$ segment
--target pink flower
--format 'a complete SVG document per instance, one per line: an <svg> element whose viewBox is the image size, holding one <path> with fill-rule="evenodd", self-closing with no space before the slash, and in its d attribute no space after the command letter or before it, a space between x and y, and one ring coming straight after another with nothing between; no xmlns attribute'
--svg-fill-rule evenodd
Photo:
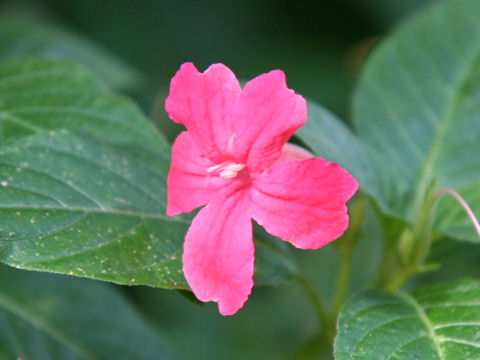
<svg viewBox="0 0 480 360"><path fill-rule="evenodd" d="M285 142L306 122L307 112L306 101L287 87L284 72L277 70L263 74L250 81L242 89L232 71L222 64L214 64L201 74L192 63L184 63L172 80L169 95L166 101L166 109L172 120L185 126L188 131L180 133L173 146L171 166L167 181L168 189L167 215L173 216L205 205L194 218L185 238L183 258L183 269L185 277L196 296L202 301L217 301L221 315L235 314L247 299L253 286L254 260L254 246L252 238L252 218L270 233L303 249L316 249L338 238L349 227L346 202L357 190L358 184L352 176L338 165L315 157L303 150Z"/></svg>

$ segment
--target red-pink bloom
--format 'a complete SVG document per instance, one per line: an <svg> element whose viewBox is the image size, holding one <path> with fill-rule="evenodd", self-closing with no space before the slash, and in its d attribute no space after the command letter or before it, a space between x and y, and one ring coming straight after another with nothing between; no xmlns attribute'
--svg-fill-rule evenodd
<svg viewBox="0 0 480 360"><path fill-rule="evenodd" d="M217 301L220 313L227 316L236 313L247 299L253 286L254 258L254 246L252 238L252 218L270 233L303 249L316 249L339 237L348 226L346 201L354 194L358 186L356 180L337 164L313 157L303 149L285 143L306 122L307 114L306 100L287 88L284 72L277 70L256 77L241 88L234 74L223 64L214 64L201 74L192 63L184 63L172 80L169 95L166 101L166 109L173 121L184 124L188 131L180 133L173 146L171 167L168 177L168 198L167 215L172 216L205 205L194 218L185 238L183 260L184 275L196 296L203 301Z"/></svg>

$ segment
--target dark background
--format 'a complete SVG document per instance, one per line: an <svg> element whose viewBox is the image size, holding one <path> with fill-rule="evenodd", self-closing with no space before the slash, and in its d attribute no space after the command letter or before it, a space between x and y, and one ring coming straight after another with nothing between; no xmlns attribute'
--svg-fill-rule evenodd
<svg viewBox="0 0 480 360"><path fill-rule="evenodd" d="M19 12L40 15L92 39L135 67L148 77L149 84L155 89L164 89L180 64L186 61L193 61L201 71L214 62L224 62L242 79L248 79L275 68L284 69L290 86L303 95L320 102L336 112L345 113L352 84L362 58L375 39L380 37L402 18L432 0L255 0L64 0L22 1L5 1L6 6Z"/></svg>

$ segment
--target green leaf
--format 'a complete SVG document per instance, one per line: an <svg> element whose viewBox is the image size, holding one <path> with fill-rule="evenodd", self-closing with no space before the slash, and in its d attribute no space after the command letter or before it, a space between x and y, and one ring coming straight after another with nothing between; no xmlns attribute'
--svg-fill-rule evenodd
<svg viewBox="0 0 480 360"><path fill-rule="evenodd" d="M305 126L299 129L296 133L304 143L310 147L318 156L323 157L327 160L336 162L353 174L359 182L362 189L376 198L383 196L378 192L383 177L394 177L396 170L389 168L389 171L381 170L379 165L377 171L374 170L378 164L382 164L382 159L374 151L370 151L368 147L335 115L320 105L313 102L308 102L308 120Z"/></svg>
<svg viewBox="0 0 480 360"><path fill-rule="evenodd" d="M171 357L158 333L149 325L115 289L105 284L79 279L16 270L0 265L0 333L0 359L7 359L112 359L167 359Z"/></svg>
<svg viewBox="0 0 480 360"><path fill-rule="evenodd" d="M141 284L166 288L189 289L182 274L181 257L184 237L190 223L189 218L178 216L173 218L165 216L166 180L170 159L169 146L133 104L124 98L109 92L84 68L64 61L40 59L18 59L0 62L0 223L0 261L18 268L57 272L126 284ZM268 261L258 261L257 272L264 283L271 283L270 277L287 279L288 271L276 273L271 269L290 266L280 258L274 261L268 256Z"/></svg>
<svg viewBox="0 0 480 360"><path fill-rule="evenodd" d="M480 282L475 280L464 280L451 283L421 288L409 294L393 294L380 291L367 291L357 295L347 302L341 313L338 324L338 333L335 345L335 356L336 360L353 359L365 359L374 360L393 359L397 360L410 359L448 360L480 358Z"/></svg>
<svg viewBox="0 0 480 360"><path fill-rule="evenodd" d="M103 80L111 86L117 89L127 89L138 86L143 80L140 73L110 53L94 43L57 25L53 26L35 17L25 17L8 13L0 17L0 57L37 56L46 56L73 60L86 66L96 73Z"/></svg>
<svg viewBox="0 0 480 360"><path fill-rule="evenodd" d="M84 69L72 64L56 60L31 59L0 62L0 119L2 123L2 147L0 153L0 260L19 268L51 271L112 281L122 284L145 284L162 287L186 288L186 284L181 271L181 249L188 222L179 217L169 219L165 214L165 181L169 159L168 145L146 120L136 107L123 98L109 92Z"/></svg>
<svg viewBox="0 0 480 360"><path fill-rule="evenodd" d="M292 279L297 274L298 270L292 259L289 250L290 245L270 235L258 225L254 223L255 257L255 268L254 281L256 286L273 286L281 284Z"/></svg>
<svg viewBox="0 0 480 360"><path fill-rule="evenodd" d="M383 196L381 203L385 208L409 220L417 216L430 185L452 188L459 192L476 211L480 211L480 108L480 2L473 0L456 0L441 3L430 8L401 27L376 50L365 67L355 96L353 109L354 121L359 137L378 152L383 154L385 161L400 170L402 181L408 184L405 192ZM472 240L478 239L463 209L456 203L442 199L437 210L436 222L439 229L456 237Z"/></svg>
<svg viewBox="0 0 480 360"><path fill-rule="evenodd" d="M319 155L328 155L328 160L336 162L343 165L347 170L355 174L364 173L359 177L364 177L368 176L368 164L363 164L364 158L358 154L360 146L356 137L334 114L315 102L309 100L308 105L308 120L305 126L299 129L296 133L313 151Z"/></svg>
<svg viewBox="0 0 480 360"><path fill-rule="evenodd" d="M376 48L367 62L356 89L353 106L353 121L357 136L353 136L350 132L329 114L314 107L310 111L310 118L301 136L319 155L338 162L352 172L359 181L361 188L375 199L385 213L412 222L417 218L428 191L432 184L439 188L448 187L460 193L476 213L480 213L480 115L480 3L475 0L454 0L441 2L429 8L403 25ZM462 240L479 241L478 237L463 208L451 198L444 196L439 199L434 221L436 229Z"/></svg>

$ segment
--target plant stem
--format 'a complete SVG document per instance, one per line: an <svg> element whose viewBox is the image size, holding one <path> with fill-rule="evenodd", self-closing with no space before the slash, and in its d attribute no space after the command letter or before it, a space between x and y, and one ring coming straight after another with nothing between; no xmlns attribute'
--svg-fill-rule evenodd
<svg viewBox="0 0 480 360"><path fill-rule="evenodd" d="M480 239L480 224L478 220L470 207L462 197L462 196L455 191L451 189L447 188L443 188L438 190L437 190L435 194L433 195L435 200L441 195L444 194L449 194L453 196L460 204L464 209L469 217Z"/></svg>
<svg viewBox="0 0 480 360"><path fill-rule="evenodd" d="M384 241L382 256L378 278L376 285L378 287L385 288L387 283L388 283L390 278L389 274L395 269L399 266L395 256L394 249L394 244L391 239L386 238Z"/></svg>
<svg viewBox="0 0 480 360"><path fill-rule="evenodd" d="M432 235L432 217L436 196L433 194L435 183L432 182L424 198L424 200L415 222L412 227L405 226L402 232L400 232L396 241L390 250L394 254L395 250L400 252L400 256L397 255L397 266L393 267L387 280L384 284L384 288L393 292L397 291L413 276L432 269L435 267L425 265L424 263L430 253L433 236Z"/></svg>
<svg viewBox="0 0 480 360"><path fill-rule="evenodd" d="M324 353L331 344L333 340L333 335L328 333L329 326L328 326L330 318L323 301L320 295L308 279L299 273L295 279L310 300L315 310L318 322L318 326L319 328L317 334L306 344L290 358L297 360L314 360L318 354Z"/></svg>
<svg viewBox="0 0 480 360"><path fill-rule="evenodd" d="M413 252L413 255L408 263L403 265L399 270L395 272L388 282L386 283L385 288L391 291L396 291L401 288L406 281L412 276L422 272L429 271L435 268L435 264L425 265L424 262L429 254L432 240L431 227L431 220L434 209L434 205L441 194L448 194L454 197L461 205L469 217L480 239L480 225L478 220L470 207L462 197L454 190L447 188L443 188L438 190L433 194L426 197L417 221L414 225L413 230L416 245Z"/></svg>
<svg viewBox="0 0 480 360"><path fill-rule="evenodd" d="M296 277L297 282L310 300L315 310L319 324L320 329L324 328L326 323L328 322L328 315L323 301L320 295L306 277L299 273Z"/></svg>
<svg viewBox="0 0 480 360"><path fill-rule="evenodd" d="M351 272L351 257L353 251L353 247L347 246L340 248L340 266L336 290L333 301L332 312L333 317L335 320L339 313L341 308L345 302L348 292L350 282Z"/></svg>
<svg viewBox="0 0 480 360"><path fill-rule="evenodd" d="M333 328L335 325L336 319L347 297L351 274L351 260L353 251L355 247L361 231L363 223L366 206L368 202L367 198L364 196L359 196L354 205L352 211L349 228L342 239L340 239L338 247L340 255L340 265L335 294L333 300L332 314Z"/></svg>
<svg viewBox="0 0 480 360"><path fill-rule="evenodd" d="M352 208L349 228L342 237L336 242L340 255L340 266L332 308L332 312L327 312L323 301L318 293L311 283L301 274L297 274L296 280L310 300L314 307L319 323L319 332L310 342L293 357L295 359L313 359L321 353L325 352L328 347L332 345L336 331L336 323L339 312L346 299L350 282L351 268L351 258L363 224L364 215L368 199L360 194L357 198Z"/></svg>
<svg viewBox="0 0 480 360"><path fill-rule="evenodd" d="M391 279L386 285L385 283L385 289L394 292L398 291L405 283L415 272L415 270L409 267L402 267L400 270L395 273L394 274Z"/></svg>

